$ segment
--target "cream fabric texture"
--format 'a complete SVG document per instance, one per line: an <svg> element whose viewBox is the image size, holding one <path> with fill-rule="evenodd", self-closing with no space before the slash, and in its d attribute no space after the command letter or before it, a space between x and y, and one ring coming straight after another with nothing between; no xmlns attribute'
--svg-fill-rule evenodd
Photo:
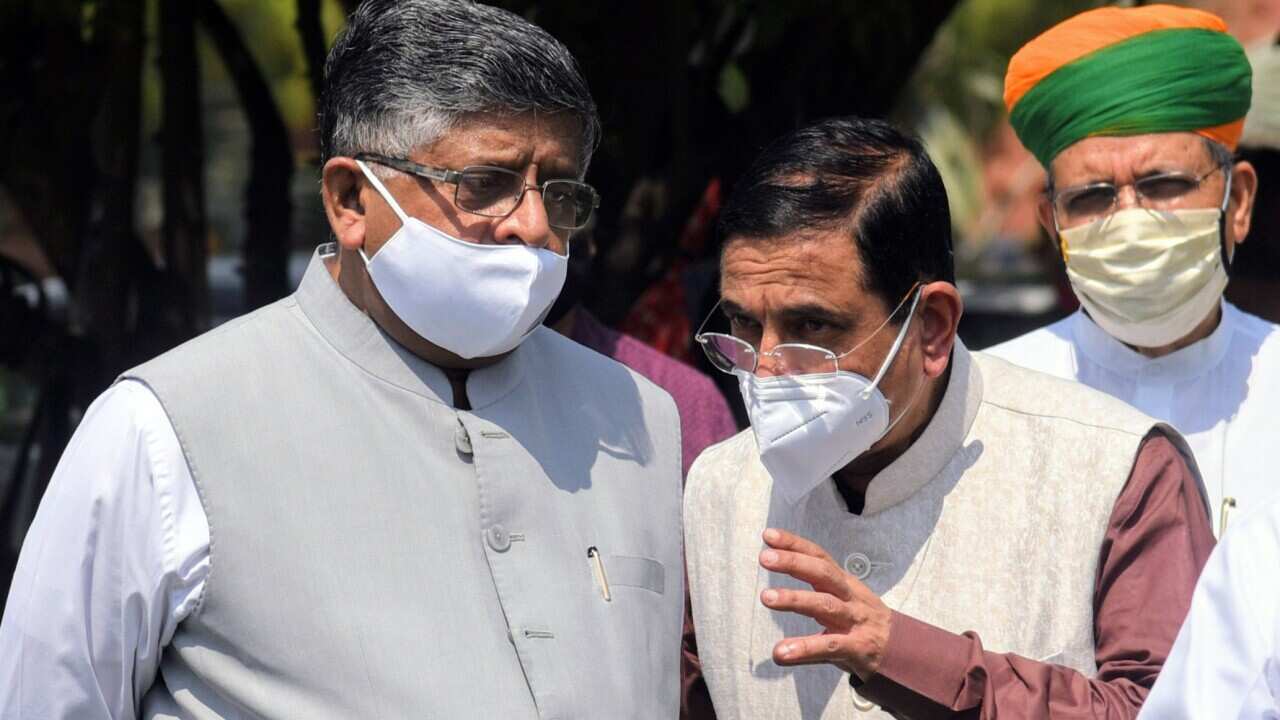
<svg viewBox="0 0 1280 720"><path fill-rule="evenodd" d="M1079 382L1127 402L1149 416L1177 427L1193 450L1207 490L1215 533L1221 536L1223 516L1243 515L1280 494L1272 448L1277 437L1276 407L1280 407L1280 327L1222 301L1222 321L1209 337L1160 358L1146 358L1109 335L1085 314L1079 311L1057 322L991 348L989 353L1024 367ZM1223 512L1227 497L1235 509Z"/></svg>
<svg viewBox="0 0 1280 720"><path fill-rule="evenodd" d="M784 637L817 633L818 625L807 617L767 610L757 599L765 587L809 587L759 568L760 534L768 526L794 531L820 544L852 573L871 565L864 582L894 609L953 632L977 631L987 649L1049 661L1095 674L1092 600L1101 543L1116 499L1127 480L1140 445L1154 427L1185 448L1176 432L1101 393L968 351L957 344L949 384L937 414L915 444L870 484L863 515L850 514L830 478L794 507L773 498L771 477L759 462L751 432L744 432L702 454L689 473L685 499L686 556L700 659L719 718L890 718L856 695L845 674L830 665L783 669L771 661L772 646Z"/></svg>

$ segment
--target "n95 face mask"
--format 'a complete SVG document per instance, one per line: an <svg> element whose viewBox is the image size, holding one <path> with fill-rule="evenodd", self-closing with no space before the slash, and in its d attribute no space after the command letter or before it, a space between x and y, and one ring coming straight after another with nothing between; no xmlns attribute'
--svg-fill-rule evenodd
<svg viewBox="0 0 1280 720"><path fill-rule="evenodd" d="M1169 211L1135 208L1123 210L1084 226L1060 231L1067 274L1081 305L1104 331L1124 343L1138 347L1160 347L1174 343L1191 332L1217 306L1228 281L1224 255L1221 225L1225 212L1217 208Z"/></svg>
<svg viewBox="0 0 1280 720"><path fill-rule="evenodd" d="M537 328L558 295L566 277L567 257L546 249L530 247L524 244L496 245L472 243L451 236L405 213L380 181L362 161L356 161L366 177L401 220L403 226L370 259L361 248L360 253L375 287L395 314L418 335L436 345L463 358L492 357L512 350Z"/></svg>
<svg viewBox="0 0 1280 720"><path fill-rule="evenodd" d="M761 378L744 370L736 371L762 463L773 478L775 491L789 504L798 503L827 478L864 453L889 432L918 396L918 391L894 421L890 421L890 403L879 389L880 383L902 346L919 300L918 290L908 315L890 351L873 379L848 371L810 375L786 375Z"/></svg>

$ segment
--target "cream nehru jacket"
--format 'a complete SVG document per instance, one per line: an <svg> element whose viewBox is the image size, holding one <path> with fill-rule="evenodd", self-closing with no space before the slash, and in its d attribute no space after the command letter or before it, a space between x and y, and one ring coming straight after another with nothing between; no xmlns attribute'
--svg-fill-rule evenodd
<svg viewBox="0 0 1280 720"><path fill-rule="evenodd" d="M759 568L760 534L765 527L787 528L820 544L892 608L952 632L977 631L987 649L1045 660L1094 675L1093 593L1101 545L1116 498L1124 487L1141 444L1151 432L1166 435L1190 458L1178 433L1102 393L967 350L957 341L948 387L936 414L918 440L870 484L862 515L850 514L830 478L794 506L772 496L772 480L760 461L750 430L705 451L690 470L685 497L686 558L701 664L719 718L889 718L888 714L857 696L844 673L829 665L783 669L771 661L772 648L782 637L817 633L817 623L802 616L768 610L757 599L765 587L808 587Z"/></svg>

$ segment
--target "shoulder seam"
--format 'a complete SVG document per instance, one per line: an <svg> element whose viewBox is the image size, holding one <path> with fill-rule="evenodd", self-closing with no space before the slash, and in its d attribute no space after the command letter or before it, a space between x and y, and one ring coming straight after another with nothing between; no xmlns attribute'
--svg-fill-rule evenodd
<svg viewBox="0 0 1280 720"><path fill-rule="evenodd" d="M1001 403L983 398L982 404L992 406L1011 413L1025 416L1059 420L1072 423L1081 427L1112 431L1139 438L1139 433L1128 429L1108 424L1101 424L1087 423L1077 419L1058 414L1033 412L1010 407ZM1147 418L1150 422L1147 430L1159 424L1155 419Z"/></svg>

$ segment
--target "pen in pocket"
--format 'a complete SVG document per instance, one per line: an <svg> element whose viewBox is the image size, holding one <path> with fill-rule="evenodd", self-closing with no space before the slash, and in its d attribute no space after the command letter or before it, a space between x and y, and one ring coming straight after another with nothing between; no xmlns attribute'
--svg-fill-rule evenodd
<svg viewBox="0 0 1280 720"><path fill-rule="evenodd" d="M1221 503L1220 511L1219 538L1225 534L1229 517L1231 511L1236 508L1237 503L1235 497L1224 497Z"/></svg>
<svg viewBox="0 0 1280 720"><path fill-rule="evenodd" d="M600 587L603 599L607 602L611 601L611 595L605 570L601 554L596 546L592 546L587 549L588 558L593 562L593 569Z"/></svg>

